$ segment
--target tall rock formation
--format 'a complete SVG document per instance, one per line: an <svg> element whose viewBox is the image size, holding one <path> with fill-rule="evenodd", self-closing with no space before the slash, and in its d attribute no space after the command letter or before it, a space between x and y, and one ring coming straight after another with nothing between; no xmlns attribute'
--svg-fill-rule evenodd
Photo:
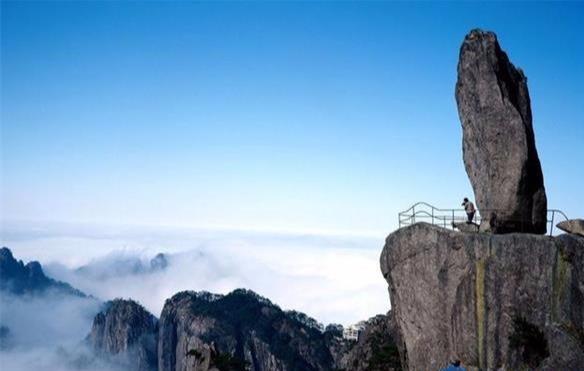
<svg viewBox="0 0 584 371"><path fill-rule="evenodd" d="M204 371L218 369L246 369L252 371L291 371L332 370L336 368L324 334L315 326L316 322L305 316L283 311L268 300L250 291L240 289L224 296L207 293L181 292L166 301L160 320L158 351L159 356L158 371Z"/></svg>
<svg viewBox="0 0 584 371"><path fill-rule="evenodd" d="M405 348L403 355L409 370L437 370L443 367L453 358L460 358L469 370L584 370L584 238L575 234L566 234L554 237L515 233L502 235L458 232L424 223L419 223L398 230L388 236L380 260L382 272L389 286L392 312Z"/></svg>
<svg viewBox="0 0 584 371"><path fill-rule="evenodd" d="M458 79L456 85L456 99L463 130L463 154L465 166L474 191L478 208L489 229L495 233L526 232L545 234L547 205L542 172L535 144L527 79L521 70L513 66L505 52L501 50L495 33L473 30L465 38L461 47L458 66Z"/></svg>
<svg viewBox="0 0 584 371"><path fill-rule="evenodd" d="M116 364L120 365L128 370L143 371L157 370L157 319L139 304L131 300L116 299L106 304L106 309L95 316L92 328L87 340L97 354Z"/></svg>

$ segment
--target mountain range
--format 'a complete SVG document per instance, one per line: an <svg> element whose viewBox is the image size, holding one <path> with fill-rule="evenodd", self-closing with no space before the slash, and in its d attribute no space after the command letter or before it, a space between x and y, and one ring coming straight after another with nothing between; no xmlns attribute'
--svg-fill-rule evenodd
<svg viewBox="0 0 584 371"><path fill-rule="evenodd" d="M250 290L238 289L224 295L192 291L182 291L167 299L159 318L132 299L115 299L103 302L85 339L77 339L91 350L91 357L85 356L74 363L78 369L85 369L99 360L115 368L139 371L169 370L207 371L240 370L263 371L393 370L400 370L399 358L388 315L379 315L364 323L358 341L345 339L342 325L322 326L319 322L301 312L281 309L278 305ZM39 262L24 263L15 259L8 248L1 248L0 253L0 294L15 297L34 297L49 293L72 297L89 297L67 283L48 278ZM165 255L158 254L148 267L138 266L137 273L165 268ZM2 325L2 343L10 342L11 329Z"/></svg>

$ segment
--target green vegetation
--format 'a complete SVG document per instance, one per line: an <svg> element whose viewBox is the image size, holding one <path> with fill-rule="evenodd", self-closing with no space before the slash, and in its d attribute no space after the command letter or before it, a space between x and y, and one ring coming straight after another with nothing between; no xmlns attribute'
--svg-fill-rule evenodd
<svg viewBox="0 0 584 371"><path fill-rule="evenodd" d="M523 317L517 316L513 318L513 327L512 332L509 338L510 349L517 352L521 362L531 368L537 368L545 358L549 356L548 344L544 334L536 325L530 323Z"/></svg>
<svg viewBox="0 0 584 371"><path fill-rule="evenodd" d="M228 353L213 352L211 356L211 363L217 368L221 371L245 371L249 370L250 363L242 359L235 357Z"/></svg>
<svg viewBox="0 0 584 371"><path fill-rule="evenodd" d="M194 356L196 358L201 358L202 354L197 350L195 349L191 349L185 354L188 356Z"/></svg>
<svg viewBox="0 0 584 371"><path fill-rule="evenodd" d="M234 356L229 353L224 353L211 350L211 355L210 364L215 367L221 371L248 371L250 366L249 362ZM196 349L191 349L185 354L188 356L194 356L197 362L202 362L203 354Z"/></svg>
<svg viewBox="0 0 584 371"><path fill-rule="evenodd" d="M584 328L578 326L573 323L566 322L566 323L561 324L561 328L578 342L582 348L583 350L584 348Z"/></svg>
<svg viewBox="0 0 584 371"><path fill-rule="evenodd" d="M399 352L397 347L393 342L383 338L383 334L379 333L376 333L373 338L372 343L372 353L369 364L368 371L384 371L390 369L398 371L402 370L400 360Z"/></svg>

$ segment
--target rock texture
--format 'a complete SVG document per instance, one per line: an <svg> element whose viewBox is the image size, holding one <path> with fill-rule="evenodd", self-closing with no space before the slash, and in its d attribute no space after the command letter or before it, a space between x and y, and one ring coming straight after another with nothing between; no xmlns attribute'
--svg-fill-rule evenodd
<svg viewBox="0 0 584 371"><path fill-rule="evenodd" d="M230 365L228 369L246 369L254 371L304 370L332 370L335 365L324 334L316 325L315 321L296 312L292 313L283 311L268 300L248 290L237 290L225 296L206 293L181 292L166 301L160 320L158 351L159 356L158 367L159 371L207 371L215 368L222 369Z"/></svg>
<svg viewBox="0 0 584 371"><path fill-rule="evenodd" d="M21 261L14 258L10 249L4 247L0 249L0 291L9 293L15 295L30 295L43 294L49 292L53 295L57 294L66 295L71 295L81 297L86 297L85 294L66 283L52 279L46 276L39 262L33 261L25 264Z"/></svg>
<svg viewBox="0 0 584 371"><path fill-rule="evenodd" d="M474 29L465 38L460 50L456 88L456 99L463 130L463 154L465 166L475 193L476 203L484 221L493 221L488 229L495 233L522 232L529 232L542 234L546 233L546 215L547 203L542 172L535 143L527 79L522 71L514 66L501 48L494 33Z"/></svg>
<svg viewBox="0 0 584 371"><path fill-rule="evenodd" d="M358 340L344 357L340 367L345 370L356 371L395 371L402 370L398 348L396 344L397 336L392 319L389 313L388 315L378 315L368 320L365 327L359 336Z"/></svg>
<svg viewBox="0 0 584 371"><path fill-rule="evenodd" d="M459 357L470 370L521 369L548 370L584 370L584 238L571 234L564 234L557 237L540 236L532 234L508 234L502 235L457 232L424 223L419 223L412 226L400 229L389 235L381 256L381 270L389 286L392 312L405 347L404 357L410 370L436 370L445 366L450 359Z"/></svg>
<svg viewBox="0 0 584 371"><path fill-rule="evenodd" d="M473 223L459 222L452 222L452 227L462 232L479 232L480 228L481 227L477 224Z"/></svg>
<svg viewBox="0 0 584 371"><path fill-rule="evenodd" d="M121 366L127 370L148 371L157 369L157 319L137 303L131 300L116 299L106 304L106 309L95 316L92 328L87 340L96 353Z"/></svg>
<svg viewBox="0 0 584 371"><path fill-rule="evenodd" d="M582 219L570 219L572 220L563 221L557 224L556 226L560 229L568 233L577 234L577 235L584 236L584 220Z"/></svg>

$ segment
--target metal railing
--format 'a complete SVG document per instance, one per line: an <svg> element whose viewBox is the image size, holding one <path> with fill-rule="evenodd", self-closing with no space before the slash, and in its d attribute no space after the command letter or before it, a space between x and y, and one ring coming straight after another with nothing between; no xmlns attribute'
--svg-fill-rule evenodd
<svg viewBox="0 0 584 371"><path fill-rule="evenodd" d="M454 224L468 221L467 215L464 209L446 209L438 208L425 202L418 202L406 210L398 213L399 228L405 227L420 222L427 222L433 225L437 225L449 229L454 229ZM553 235L555 224L560 218L568 220L566 214L557 209L549 209L547 212L547 218L546 222L549 235ZM472 221L479 226L482 219L478 209ZM497 212L497 210L483 210L483 213L488 214L492 212Z"/></svg>

